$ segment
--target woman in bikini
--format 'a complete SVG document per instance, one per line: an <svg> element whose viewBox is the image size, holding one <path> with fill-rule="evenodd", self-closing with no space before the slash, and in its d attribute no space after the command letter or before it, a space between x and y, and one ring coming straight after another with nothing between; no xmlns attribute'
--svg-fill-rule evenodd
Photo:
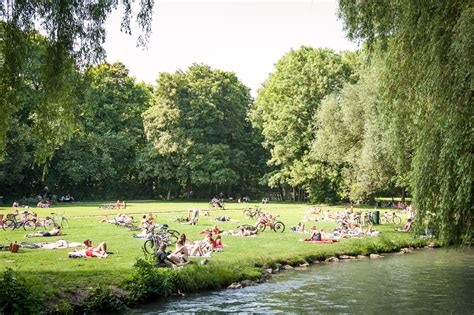
<svg viewBox="0 0 474 315"><path fill-rule="evenodd" d="M108 256L106 251L107 247L105 242L100 243L98 246L94 247L93 246L91 241L87 239L84 243L86 247L85 251L85 255L88 257L95 257L104 258Z"/></svg>

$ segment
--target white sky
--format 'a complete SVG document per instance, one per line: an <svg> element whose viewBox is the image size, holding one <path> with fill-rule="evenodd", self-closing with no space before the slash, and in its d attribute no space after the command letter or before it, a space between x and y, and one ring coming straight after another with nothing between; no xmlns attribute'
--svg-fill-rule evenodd
<svg viewBox="0 0 474 315"><path fill-rule="evenodd" d="M355 50L358 46L345 38L342 28L342 23L336 17L337 0L293 0L281 1L259 0L209 0L205 1L191 0L156 0L154 12L152 32L147 51L136 47L137 34L129 36L120 32L121 12L115 12L107 22L107 39L105 46L109 62L121 61L140 82L155 83L159 72L174 72L179 69L185 70L193 63L205 63L215 68L234 72L242 82L251 88L253 96L274 69L274 63L292 48L297 49L302 45L340 50Z"/></svg>

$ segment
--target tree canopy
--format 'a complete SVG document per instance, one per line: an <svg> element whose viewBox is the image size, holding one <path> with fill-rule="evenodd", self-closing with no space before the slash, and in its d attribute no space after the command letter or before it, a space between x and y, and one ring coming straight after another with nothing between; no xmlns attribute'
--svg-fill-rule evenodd
<svg viewBox="0 0 474 315"><path fill-rule="evenodd" d="M76 122L72 113L74 105L68 100L75 99L73 94L77 91L71 83L76 66L83 68L90 64L102 60L105 55L102 45L105 40L105 21L112 11L122 7L124 11L121 29L131 34L132 0L92 1L44 1L24 0L22 1L2 1L0 5L0 92L0 156L5 151L6 135L10 126L9 121L17 114L17 110L21 105L19 92L22 85L30 83L24 81L24 73L29 66L36 47L31 45L31 40L38 37L38 31L43 38L41 57L35 61L37 68L37 81L41 86L42 99L34 104L36 108L33 120L41 146L37 146L36 162L43 164L52 157L56 147L71 136ZM138 39L138 44L145 45L149 35L154 1L142 0L135 18L142 33Z"/></svg>
<svg viewBox="0 0 474 315"><path fill-rule="evenodd" d="M373 51L381 48L386 58L386 67L381 82L385 105L382 109L384 120L388 122L391 147L397 154L398 165L405 165L416 207L419 211L419 221L428 220L445 242L470 242L472 238L473 207L472 196L473 162L474 157L473 98L474 83L473 70L474 4L470 1L428 1L416 2L405 0L383 2L369 1L339 0L339 10L350 38L366 42Z"/></svg>
<svg viewBox="0 0 474 315"><path fill-rule="evenodd" d="M259 91L257 99L251 110L250 116L254 127L261 130L264 137L264 146L271 151L271 158L268 163L277 167L269 180L271 185L288 184L292 187L301 187L306 189L309 181L322 172L319 168L313 174L308 170L314 166L308 156L312 142L315 137L315 130L319 127L314 124L315 117L321 101L324 97L342 88L343 83L358 80L353 71L358 62L354 53L349 52L340 54L328 49L316 49L309 47L301 47L300 49L291 51L281 58L275 65L276 70L270 76Z"/></svg>
<svg viewBox="0 0 474 315"><path fill-rule="evenodd" d="M253 139L254 135L245 118L251 101L249 89L242 84L233 73L216 70L204 65L193 65L185 72L181 71L171 74L164 73L160 74L154 94L154 105L143 114L144 123L147 139L154 149L148 152L155 159L154 168L149 175L185 184L188 194L193 190L193 185L206 185L210 192L214 190L213 186L228 187L238 184L244 184L243 177L249 177L249 173L256 170L251 165L254 148L258 146Z"/></svg>

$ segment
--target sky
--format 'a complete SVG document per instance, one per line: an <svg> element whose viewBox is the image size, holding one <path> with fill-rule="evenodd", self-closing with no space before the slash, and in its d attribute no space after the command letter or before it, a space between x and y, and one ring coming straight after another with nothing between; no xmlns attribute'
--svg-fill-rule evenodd
<svg viewBox="0 0 474 315"><path fill-rule="evenodd" d="M153 17L152 32L147 49L136 48L137 31L130 36L120 32L121 12L115 12L107 21L107 39L105 45L108 62L122 61L137 80L154 84L160 72L174 72L179 69L185 70L194 63L204 63L216 69L234 72L243 83L250 87L254 96L274 68L274 64L291 49L297 49L303 45L321 48L330 48L336 50L357 50L357 45L345 38L341 21L336 18L337 0L288 0L284 1L256 0L209 0L205 1L191 0L156 0Z"/></svg>

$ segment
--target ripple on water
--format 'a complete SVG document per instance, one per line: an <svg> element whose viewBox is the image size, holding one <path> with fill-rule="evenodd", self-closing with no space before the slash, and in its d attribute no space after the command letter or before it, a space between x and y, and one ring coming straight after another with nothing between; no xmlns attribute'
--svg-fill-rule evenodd
<svg viewBox="0 0 474 315"><path fill-rule="evenodd" d="M365 260L314 266L305 271L292 271L281 273L265 284L234 290L225 290L177 299L172 299L165 303L156 303L135 311L141 313L207 313L211 312L279 314L322 313L334 312L343 313L398 313L408 311L412 313L441 313L474 314L474 302L471 295L474 290L474 250L464 251L427 250L411 254L387 257L379 260Z"/></svg>

